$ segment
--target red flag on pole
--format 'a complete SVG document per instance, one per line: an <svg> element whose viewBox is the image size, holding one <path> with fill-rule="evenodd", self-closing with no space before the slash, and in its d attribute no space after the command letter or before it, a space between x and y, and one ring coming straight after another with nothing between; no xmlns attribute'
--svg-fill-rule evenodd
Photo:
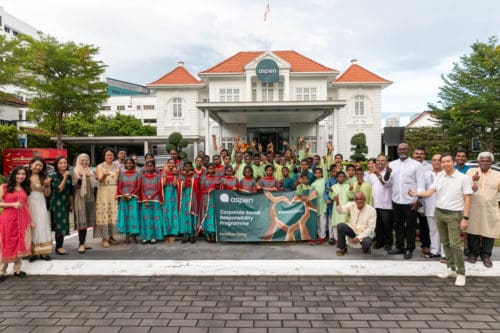
<svg viewBox="0 0 500 333"><path fill-rule="evenodd" d="M269 0L268 0L265 8L264 17L264 21L267 21L268 16L270 12L270 9Z"/></svg>

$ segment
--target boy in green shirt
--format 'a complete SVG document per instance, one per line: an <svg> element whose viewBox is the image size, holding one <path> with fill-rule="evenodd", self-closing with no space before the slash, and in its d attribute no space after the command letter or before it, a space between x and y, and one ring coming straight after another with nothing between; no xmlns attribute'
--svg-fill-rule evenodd
<svg viewBox="0 0 500 333"><path fill-rule="evenodd" d="M327 216L326 218L327 205L323 198L322 194L323 194L325 187L326 180L323 176L323 171L320 167L316 167L314 171L315 180L312 184L312 189L318 193L317 202L317 209L318 237L316 241L317 244L321 244L325 242L326 236Z"/></svg>

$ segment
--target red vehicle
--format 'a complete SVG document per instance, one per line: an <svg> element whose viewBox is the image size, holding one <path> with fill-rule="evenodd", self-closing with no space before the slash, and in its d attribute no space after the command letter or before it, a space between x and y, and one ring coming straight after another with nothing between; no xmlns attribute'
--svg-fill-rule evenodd
<svg viewBox="0 0 500 333"><path fill-rule="evenodd" d="M48 164L52 164L58 156L62 156L67 157L67 149L40 148L16 148L12 149L3 149L3 173L5 177L10 173L12 169L19 165L28 165L31 159L35 157L40 157L44 159Z"/></svg>

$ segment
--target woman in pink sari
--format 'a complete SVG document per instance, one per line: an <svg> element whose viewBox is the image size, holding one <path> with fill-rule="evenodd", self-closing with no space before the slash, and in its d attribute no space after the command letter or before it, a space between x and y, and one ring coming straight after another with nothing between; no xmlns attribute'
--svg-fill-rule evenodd
<svg viewBox="0 0 500 333"><path fill-rule="evenodd" d="M21 166L17 166L11 173L8 178L7 183L0 186L0 208L4 208L0 216L0 282L4 282L7 269L9 263L14 263L14 276L19 277L26 277L26 273L21 270L21 262L22 258L31 254L31 222L27 198L30 192L29 178L27 176L27 170Z"/></svg>

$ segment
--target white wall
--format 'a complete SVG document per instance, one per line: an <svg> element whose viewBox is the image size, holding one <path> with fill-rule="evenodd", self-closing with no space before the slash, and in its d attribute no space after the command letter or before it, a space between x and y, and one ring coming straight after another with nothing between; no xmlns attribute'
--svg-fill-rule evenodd
<svg viewBox="0 0 500 333"><path fill-rule="evenodd" d="M337 122L333 124L333 129L337 144L335 148L336 153L343 153L344 159L348 159L352 153L350 149L351 148L350 141L353 135L360 132L365 133L367 142L368 150L367 157L374 157L380 153L382 128L381 130L381 87L370 87L340 86L337 92L339 100L346 100L347 105L339 111L336 117ZM365 96L365 116L354 116L354 97L359 95Z"/></svg>

